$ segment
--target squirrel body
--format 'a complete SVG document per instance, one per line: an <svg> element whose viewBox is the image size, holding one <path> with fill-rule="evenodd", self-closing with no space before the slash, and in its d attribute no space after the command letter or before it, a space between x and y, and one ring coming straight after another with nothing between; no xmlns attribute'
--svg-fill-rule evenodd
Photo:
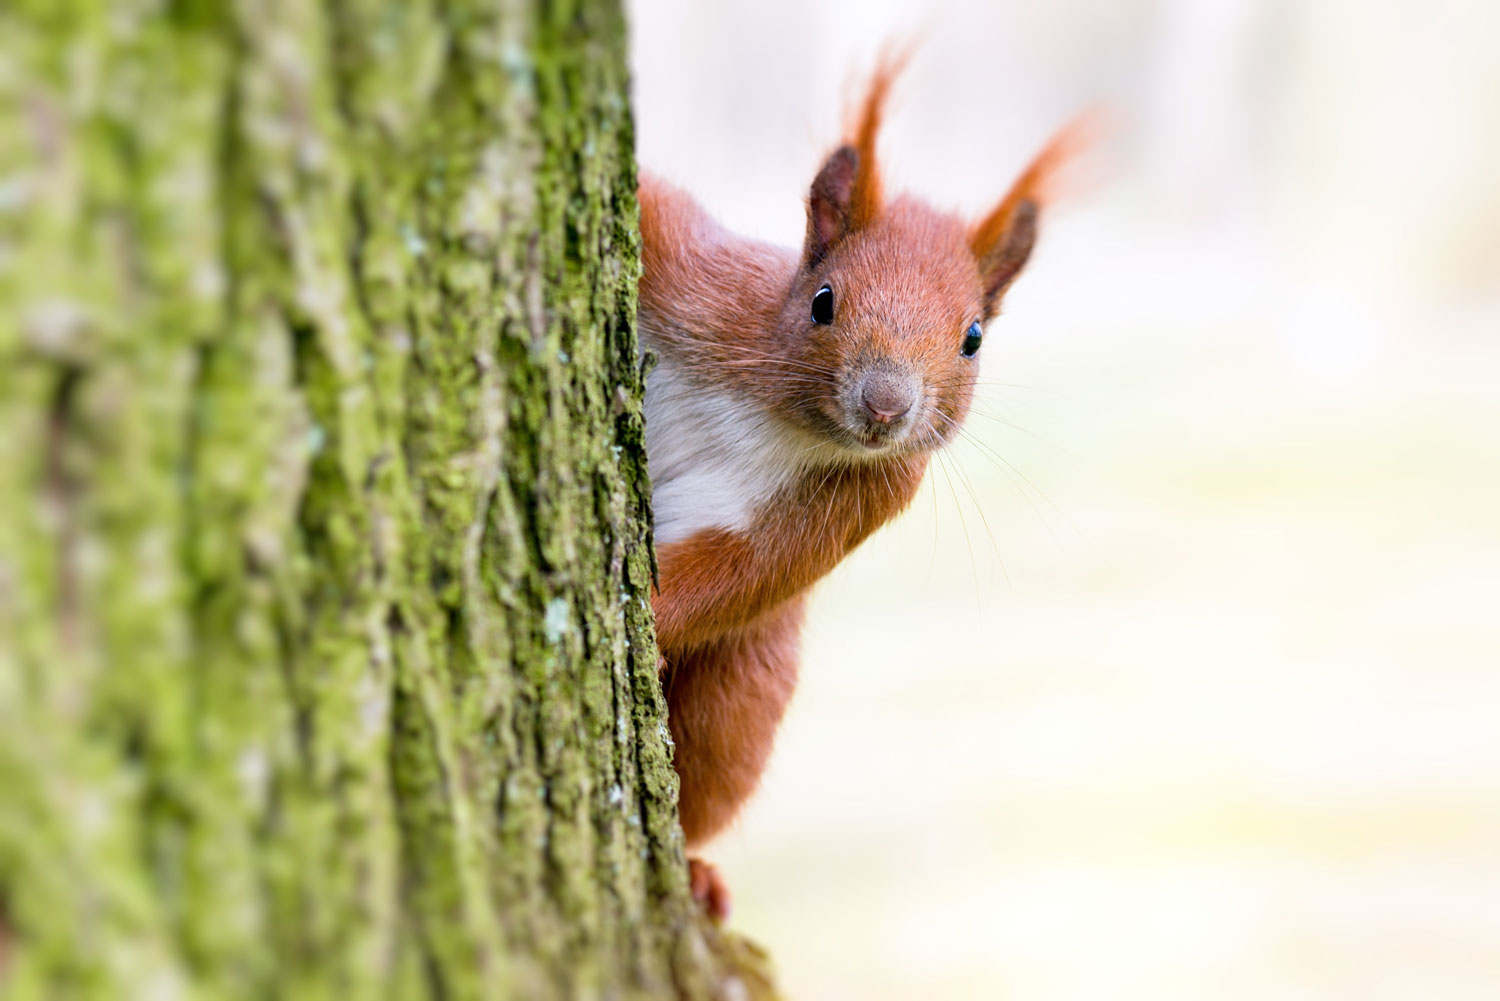
<svg viewBox="0 0 1500 1001"><path fill-rule="evenodd" d="M1034 161L995 209L973 224L908 196L886 200L876 163L875 140L892 70L877 72L849 141L830 154L810 187L806 238L800 251L735 235L719 224L689 194L647 173L639 185L644 272L640 283L639 328L643 347L658 358L647 378L645 413L659 583L653 602L680 787L680 816L690 849L728 825L758 783L796 679L805 594L857 545L912 502L932 453L956 435L972 400L981 331L1031 252L1044 186L1067 143L1057 139Z"/></svg>

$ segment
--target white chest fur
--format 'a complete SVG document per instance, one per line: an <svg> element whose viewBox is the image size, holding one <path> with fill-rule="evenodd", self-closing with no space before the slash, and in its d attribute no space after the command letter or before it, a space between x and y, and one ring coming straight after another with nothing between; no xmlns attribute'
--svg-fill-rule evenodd
<svg viewBox="0 0 1500 1001"><path fill-rule="evenodd" d="M749 527L757 510L788 485L809 465L808 444L784 425L732 390L692 380L665 355L648 376L645 396L646 442L653 494L655 540L659 545L682 540L706 528L742 531Z"/></svg>

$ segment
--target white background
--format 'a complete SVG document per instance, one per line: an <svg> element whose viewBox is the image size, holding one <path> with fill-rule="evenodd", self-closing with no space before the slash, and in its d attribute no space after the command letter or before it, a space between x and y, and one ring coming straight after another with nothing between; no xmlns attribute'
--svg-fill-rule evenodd
<svg viewBox="0 0 1500 1001"><path fill-rule="evenodd" d="M770 947L792 999L1496 999L1500 985L1500 8L1488 2L1040 2L942 3L636 0L633 44L641 163L685 185L732 227L791 244L801 240L803 189L835 139L850 87L888 38L924 39L896 97L882 146L892 184L978 214L1053 130L1084 105L1104 103L1116 128L1088 165L1089 186L1045 220L1041 249L985 338L983 392L966 441L937 464L914 508L822 585L810 616L802 683L762 793L707 855L721 862L736 896L735 926Z"/></svg>

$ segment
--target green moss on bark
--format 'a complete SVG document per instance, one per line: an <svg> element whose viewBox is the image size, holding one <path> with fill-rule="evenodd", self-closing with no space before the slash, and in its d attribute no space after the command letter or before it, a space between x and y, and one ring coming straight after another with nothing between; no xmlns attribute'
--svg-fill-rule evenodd
<svg viewBox="0 0 1500 1001"><path fill-rule="evenodd" d="M622 16L613 1L218 3L12 3L0 19L0 507L0 981L15 997L709 997L763 989L754 957L704 924L689 900L650 616L649 505L633 322L639 253Z"/></svg>

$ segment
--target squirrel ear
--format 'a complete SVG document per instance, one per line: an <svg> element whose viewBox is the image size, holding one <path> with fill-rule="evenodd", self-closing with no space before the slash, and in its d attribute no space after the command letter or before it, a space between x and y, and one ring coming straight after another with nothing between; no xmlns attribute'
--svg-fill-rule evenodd
<svg viewBox="0 0 1500 1001"><path fill-rule="evenodd" d="M979 226L971 235L971 246L979 265L983 287L984 312L986 316L996 315L1002 295L1027 262L1035 243L1039 210L1038 202L1030 197L1021 197L1008 206L1005 218L995 237L988 237Z"/></svg>
<svg viewBox="0 0 1500 1001"><path fill-rule="evenodd" d="M804 256L808 267L815 266L833 245L850 233L862 229L874 221L883 208L882 184L877 167L875 148L885 101L891 85L904 66L909 54L886 54L876 70L850 130L851 138L825 161L813 183L809 197L808 228Z"/></svg>
<svg viewBox="0 0 1500 1001"><path fill-rule="evenodd" d="M985 314L992 317L998 310L1000 299L1027 262L1035 243L1040 212L1057 186L1057 175L1061 167L1086 146L1097 127L1097 116L1089 115L1075 120L1057 134L1027 168L994 210L970 228L968 244L978 263L984 287Z"/></svg>
<svg viewBox="0 0 1500 1001"><path fill-rule="evenodd" d="M811 268L821 261L831 247L845 236L853 227L852 211L854 189L859 158L853 147L845 145L834 152L823 165L812 184L808 202L808 221L804 252L805 263Z"/></svg>

